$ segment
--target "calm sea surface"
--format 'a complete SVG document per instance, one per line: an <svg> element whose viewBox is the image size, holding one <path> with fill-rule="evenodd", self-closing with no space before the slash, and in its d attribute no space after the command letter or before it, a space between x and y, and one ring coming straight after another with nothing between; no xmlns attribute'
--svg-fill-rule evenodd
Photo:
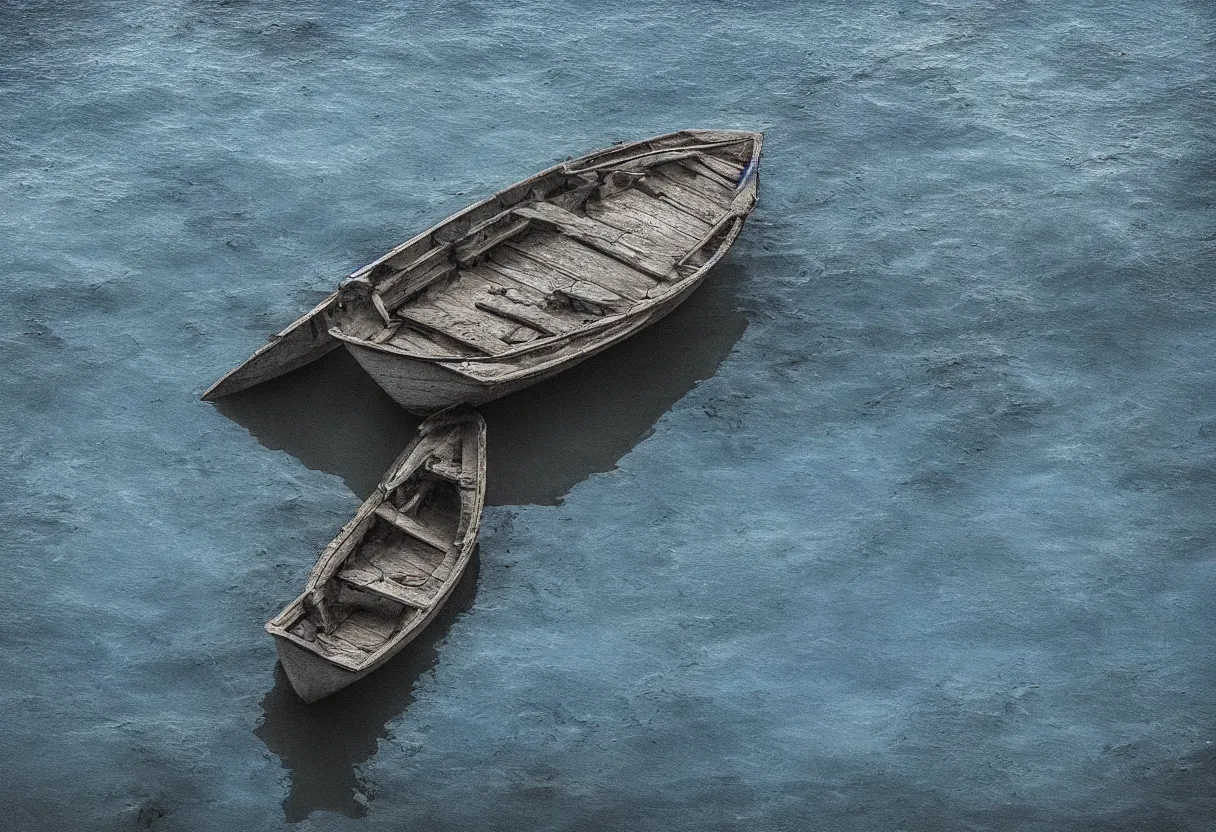
<svg viewBox="0 0 1216 832"><path fill-rule="evenodd" d="M684 3L0 2L0 793L2 830L872 830L1207 830L1216 814L1216 375L1214 7L1208 2L690 2ZM213 406L198 394L357 267L451 212L564 157L686 126L766 130L761 203L732 254L683 308L651 330L550 382L488 406L491 481L479 555L440 620L389 667L316 707L294 698L261 625L296 593L314 561L416 426L343 354Z"/></svg>

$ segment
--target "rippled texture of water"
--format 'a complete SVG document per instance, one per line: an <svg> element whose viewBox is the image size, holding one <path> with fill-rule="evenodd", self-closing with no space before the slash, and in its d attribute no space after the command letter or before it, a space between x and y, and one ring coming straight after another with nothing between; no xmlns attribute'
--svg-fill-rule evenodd
<svg viewBox="0 0 1216 832"><path fill-rule="evenodd" d="M1201 2L614 3L24 2L0 1L0 482L0 827L16 829L574 829L1192 829L1216 817L1216 621L1213 202L1213 7ZM196 400L210 382L327 292L340 276L439 218L566 155L687 126L767 130L761 205L729 259L685 308L644 335L541 387L489 406L492 484L479 557L441 620L394 664L315 709L300 705L278 674L262 623L296 592L314 559L415 425L340 355L215 407Z"/></svg>

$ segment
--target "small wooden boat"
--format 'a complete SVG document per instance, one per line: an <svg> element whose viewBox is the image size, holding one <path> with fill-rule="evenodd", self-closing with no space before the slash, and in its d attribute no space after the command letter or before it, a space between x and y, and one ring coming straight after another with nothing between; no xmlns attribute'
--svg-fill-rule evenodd
<svg viewBox="0 0 1216 832"><path fill-rule="evenodd" d="M483 418L470 408L458 407L439 412L422 423L417 437L394 463L376 490L322 553L302 593L265 626L277 645L279 658L296 693L310 703L338 691L383 665L421 632L434 619L465 570L477 540L485 492L486 430Z"/></svg>
<svg viewBox="0 0 1216 832"><path fill-rule="evenodd" d="M342 287L210 388L202 397L212 400L302 366L341 343L395 400L411 412L426 414L457 403L481 404L547 378L614 344L663 317L690 295L736 240L757 199L762 134L748 131L687 130L604 150L554 166L456 214L352 274Z"/></svg>

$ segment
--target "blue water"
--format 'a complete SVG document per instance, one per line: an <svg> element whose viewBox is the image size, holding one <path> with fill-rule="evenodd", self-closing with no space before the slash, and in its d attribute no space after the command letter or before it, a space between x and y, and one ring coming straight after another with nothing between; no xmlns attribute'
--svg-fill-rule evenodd
<svg viewBox="0 0 1216 832"><path fill-rule="evenodd" d="M1216 477L1213 56L1216 11L1206 2L539 3L0 2L0 557L0 829L420 829L1208 830L1216 817ZM296 593L311 564L414 427L343 355L216 407L198 394L357 267L445 215L568 155L689 126L765 129L761 204L727 261L676 316L553 382L488 407L492 479L479 556L440 622L391 666L315 709L293 699L261 624Z"/></svg>

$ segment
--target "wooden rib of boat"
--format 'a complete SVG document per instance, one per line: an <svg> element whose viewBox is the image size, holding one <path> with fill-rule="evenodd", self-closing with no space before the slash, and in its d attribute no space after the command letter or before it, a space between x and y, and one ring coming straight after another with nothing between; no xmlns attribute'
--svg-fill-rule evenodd
<svg viewBox="0 0 1216 832"><path fill-rule="evenodd" d="M453 407L423 421L416 438L393 464L376 490L324 551L310 574L303 593L265 626L276 642L279 658L296 693L310 703L332 694L377 669L415 638L437 615L466 568L477 540L485 493L486 429L482 417L468 407Z"/></svg>
<svg viewBox="0 0 1216 832"><path fill-rule="evenodd" d="M734 243L757 200L762 133L746 131L686 130L604 150L554 166L456 214L352 274L342 287L204 393L205 400L227 395L304 365L341 343L395 400L411 412L426 414L457 403L481 404L542 380L614 344L663 317L687 297Z"/></svg>

